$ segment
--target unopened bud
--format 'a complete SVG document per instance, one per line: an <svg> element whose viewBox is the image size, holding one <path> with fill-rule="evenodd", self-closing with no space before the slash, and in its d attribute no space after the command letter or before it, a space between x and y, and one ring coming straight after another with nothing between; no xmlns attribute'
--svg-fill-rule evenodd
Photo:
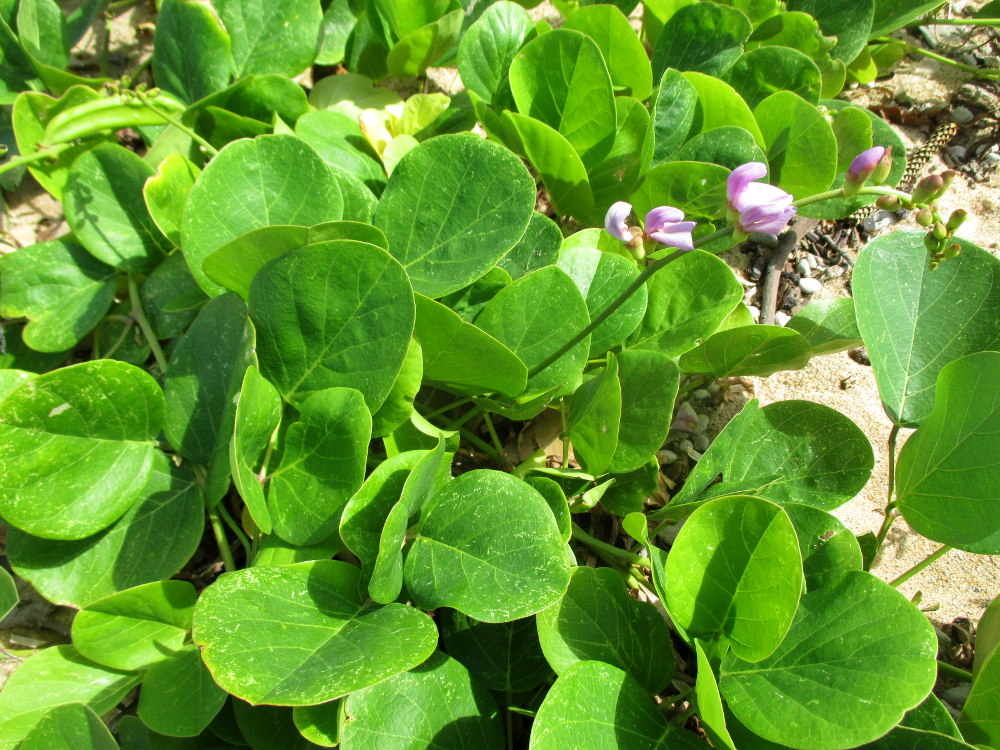
<svg viewBox="0 0 1000 750"><path fill-rule="evenodd" d="M929 269L930 271L934 271L938 268L939 264L939 261L933 260L929 263Z"/></svg>
<svg viewBox="0 0 1000 750"><path fill-rule="evenodd" d="M877 207L884 210L892 211L899 210L901 203L897 195L882 195L877 199L875 203Z"/></svg>
<svg viewBox="0 0 1000 750"><path fill-rule="evenodd" d="M958 256L961 251L961 246L957 243L951 243L946 246L942 252L943 257L946 259L952 259Z"/></svg>
<svg viewBox="0 0 1000 750"><path fill-rule="evenodd" d="M934 223L932 230L933 235L940 240L946 239L948 236L947 227L941 222L939 221Z"/></svg>
<svg viewBox="0 0 1000 750"><path fill-rule="evenodd" d="M933 213L928 209L924 208L916 212L914 216L916 223L923 227L930 227L934 221Z"/></svg>
<svg viewBox="0 0 1000 750"><path fill-rule="evenodd" d="M940 252L942 248L943 242L934 236L933 232L929 232L924 235L924 244L929 253L933 256L937 256Z"/></svg>
<svg viewBox="0 0 1000 750"><path fill-rule="evenodd" d="M968 214L964 209L957 209L951 213L947 222L947 226L949 233L953 233L966 221Z"/></svg>
<svg viewBox="0 0 1000 750"><path fill-rule="evenodd" d="M914 203L930 203L934 198L942 193L944 189L944 181L941 176L935 174L924 177L920 180L915 187L912 193L912 199Z"/></svg>
<svg viewBox="0 0 1000 750"><path fill-rule="evenodd" d="M949 189L954 179L958 174L958 172L954 170L949 169L941 173L943 185L942 193L948 189Z"/></svg>
<svg viewBox="0 0 1000 750"><path fill-rule="evenodd" d="M876 185L883 185L887 180L892 167L892 146L888 146L875 168L870 179L871 184Z"/></svg>

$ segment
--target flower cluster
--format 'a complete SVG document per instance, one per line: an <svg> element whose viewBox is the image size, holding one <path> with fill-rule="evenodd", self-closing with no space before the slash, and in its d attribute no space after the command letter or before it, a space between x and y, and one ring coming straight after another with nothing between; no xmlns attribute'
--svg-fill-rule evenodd
<svg viewBox="0 0 1000 750"><path fill-rule="evenodd" d="M767 166L759 162L750 162L734 169L727 179L727 198L730 222L736 226L734 232L745 236L755 232L769 234L780 234L797 212L791 195L777 187L756 181L767 175Z"/></svg>
<svg viewBox="0 0 1000 750"><path fill-rule="evenodd" d="M692 233L696 223L692 221L684 221L684 212L671 206L660 206L652 209L645 216L645 232L637 226L630 226L627 221L633 210L631 205L625 202L616 202L610 208L605 217L605 227L609 234L625 243L641 258L639 251L645 238L680 250L689 251L694 249Z"/></svg>

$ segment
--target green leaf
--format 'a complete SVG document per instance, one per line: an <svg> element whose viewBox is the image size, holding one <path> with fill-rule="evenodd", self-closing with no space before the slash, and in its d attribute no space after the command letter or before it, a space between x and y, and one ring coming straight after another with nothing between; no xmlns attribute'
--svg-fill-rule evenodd
<svg viewBox="0 0 1000 750"><path fill-rule="evenodd" d="M659 694L672 679L675 666L672 652L663 646L669 641L669 631L664 619L651 604L637 601L630 597L620 575L610 568L577 567L573 571L568 590L560 601L537 615L540 644L547 660L560 676L580 661L601 661L623 670L636 680L651 695Z"/></svg>
<svg viewBox="0 0 1000 750"><path fill-rule="evenodd" d="M309 104L318 109L331 109L342 113L354 119L365 109L386 110L389 106L403 103L398 94L390 89L382 87L375 87L371 79L367 76L351 72L347 72L342 74L323 78L315 84L309 95Z"/></svg>
<svg viewBox="0 0 1000 750"><path fill-rule="evenodd" d="M158 11L154 39L153 72L157 85L188 103L192 103L226 87L230 80L231 66L231 45L229 36L209 6L190 0L163 0Z"/></svg>
<svg viewBox="0 0 1000 750"><path fill-rule="evenodd" d="M53 603L82 607L119 591L172 577L188 562L201 541L204 525L204 502L190 473L172 465L165 455L156 453L150 478L141 495L121 518L109 528L89 538L77 541L54 541L31 536L15 528L8 529L7 552L14 570L22 578L31 582L39 593Z"/></svg>
<svg viewBox="0 0 1000 750"><path fill-rule="evenodd" d="M705 374L718 378L735 375L748 376L752 375L767 376L779 371L800 369L806 365L811 354L811 348L805 338L795 331L777 326L756 325L721 331L712 335L697 347L685 353L679 361L681 372Z"/></svg>
<svg viewBox="0 0 1000 750"><path fill-rule="evenodd" d="M182 335L198 314L199 309L209 300L191 274L182 253L174 252L153 271L139 288L140 303L157 338L161 339L174 338Z"/></svg>
<svg viewBox="0 0 1000 750"><path fill-rule="evenodd" d="M507 272L513 280L541 267L555 264L562 239L561 231L556 223L543 214L536 211L531 215L528 227L520 240L496 265Z"/></svg>
<svg viewBox="0 0 1000 750"><path fill-rule="evenodd" d="M979 554L1000 554L1000 509L997 505L994 479L999 463L996 450L996 434L1000 426L1000 352L981 352L963 357L946 365L938 377L934 409L903 447L896 470L898 507L914 530L932 540Z"/></svg>
<svg viewBox="0 0 1000 750"><path fill-rule="evenodd" d="M757 144L750 132L742 128L730 126L726 126L699 133L686 143L676 154L677 161L706 162L732 169L751 161L759 161L766 164L767 159L764 152Z"/></svg>
<svg viewBox="0 0 1000 750"><path fill-rule="evenodd" d="M449 747L488 750L499 750L505 747L499 712L489 692L475 683L469 673L461 663L437 651L427 661L411 670L394 676L378 684L351 694L345 701L346 720L342 729L342 745L353 750L409 750L413 748Z"/></svg>
<svg viewBox="0 0 1000 750"><path fill-rule="evenodd" d="M389 394L379 409L372 416L371 438L383 437L392 433L409 420L414 408L414 401L423 383L423 357L420 343L417 338L412 337L399 373Z"/></svg>
<svg viewBox="0 0 1000 750"><path fill-rule="evenodd" d="M540 121L562 134L587 165L598 164L610 150L617 126L616 111L611 79L600 48L591 38L577 31L562 29L543 34L527 44L518 54L511 65L509 78L513 97L521 114Z"/></svg>
<svg viewBox="0 0 1000 750"><path fill-rule="evenodd" d="M853 60L865 48L871 31L874 14L875 0L789 0L786 4L789 11L800 11L810 14L818 23L824 35L837 38L837 44L829 51L832 56L847 63Z"/></svg>
<svg viewBox="0 0 1000 750"><path fill-rule="evenodd" d="M189 646L151 667L143 678L137 710L137 714L144 724L155 732L170 736L191 737L201 734L220 711L228 696L226 692L216 684L205 666L198 648Z"/></svg>
<svg viewBox="0 0 1000 750"><path fill-rule="evenodd" d="M780 91L762 100L753 111L763 135L770 172L769 178L772 183L796 197L804 197L821 192L829 188L837 171L837 142L830 125L816 107L791 91Z"/></svg>
<svg viewBox="0 0 1000 750"><path fill-rule="evenodd" d="M201 170L180 153L171 153L161 161L153 175L146 180L143 187L143 194L147 209L156 226L172 244L179 247L181 243L181 231L182 217L187 198ZM181 2L204 7L190 0L172 0L176 2Z"/></svg>
<svg viewBox="0 0 1000 750"><path fill-rule="evenodd" d="M379 204L374 224L386 234L392 253L405 267L417 292L436 298L466 286L482 276L517 243L527 226L533 211L535 199L534 182L519 159L501 146L469 135L443 135L420 144L407 154L395 168Z"/></svg>
<svg viewBox="0 0 1000 750"><path fill-rule="evenodd" d="M643 322L627 343L630 348L651 350L673 357L677 356L693 348L699 340L704 340L717 330L742 299L743 289L735 275L724 261L700 249L685 254L654 275L647 283L649 290L649 302Z"/></svg>
<svg viewBox="0 0 1000 750"><path fill-rule="evenodd" d="M960 255L930 272L922 233L901 231L875 240L868 245L858 260L853 279L858 325L870 355L883 406L894 423L904 427L918 426L930 416L934 405L934 387L940 372L949 363L967 354L996 349L1000 338L1000 262L985 251L959 238L952 239L962 247ZM883 282L890 278L895 280L890 286Z"/></svg>
<svg viewBox="0 0 1000 750"><path fill-rule="evenodd" d="M855 746L882 736L900 721L905 711L921 702L933 686L936 674L937 641L928 619L898 592L866 572L852 571L836 584L803 595L793 626L777 651L764 661L752 665L733 654L722 659L720 685L722 695L738 720L760 737L779 744L823 750ZM775 710L776 701L782 706L779 718Z"/></svg>
<svg viewBox="0 0 1000 750"><path fill-rule="evenodd" d="M326 8L324 13L320 45L317 55L316 62L323 65L334 65L344 60L346 44L357 22L356 18L349 0L333 0Z"/></svg>
<svg viewBox="0 0 1000 750"><path fill-rule="evenodd" d="M564 248L560 253L557 264L574 282L586 301L589 315L592 320L605 311L611 303L639 277L639 271L634 262L624 257L585 247ZM621 344L639 325L646 311L647 287L642 285L606 320L591 333L590 357L595 357Z"/></svg>
<svg viewBox="0 0 1000 750"><path fill-rule="evenodd" d="M67 704L83 704L99 715L111 710L139 681L138 675L103 668L86 660L70 645L59 645L44 649L22 662L7 680L0 698L0 715L6 720L0 726L0 742L11 748L41 722L49 709Z"/></svg>
<svg viewBox="0 0 1000 750"><path fill-rule="evenodd" d="M585 165L569 141L555 129L538 120L512 112L505 112L502 121L512 129L517 142L511 143L508 138L508 145L517 153L522 153L532 165L543 181L551 201L559 213L568 215L585 216L594 208L594 200Z"/></svg>
<svg viewBox="0 0 1000 750"><path fill-rule="evenodd" d="M674 585L668 588L666 604L673 620L692 636L707 638L724 636L735 653L748 661L759 662L773 653L787 633L797 610L802 589L802 563L795 530L787 514L776 504L748 495L735 495L710 501L696 510L681 529L666 560L666 575Z"/></svg>
<svg viewBox="0 0 1000 750"><path fill-rule="evenodd" d="M977 626L976 633L973 675L977 674L981 670L987 659L1000 650L1000 596L996 596L988 606Z"/></svg>
<svg viewBox="0 0 1000 750"><path fill-rule="evenodd" d="M761 408L752 399L715 440L690 474L684 486L672 501L678 505L695 501L721 474L725 489L734 492L748 492L781 503L796 502L827 510L833 510L856 496L869 480L875 457L868 439L853 422L832 408L806 401L794 400L781 401ZM753 445L751 452L744 447ZM781 474L774 474L778 466Z"/></svg>
<svg viewBox="0 0 1000 750"><path fill-rule="evenodd" d="M932 0L876 0L869 38L883 35L906 25L937 6Z"/></svg>
<svg viewBox="0 0 1000 750"><path fill-rule="evenodd" d="M316 392L303 402L299 412L299 421L292 423L285 432L280 463L268 477L268 506L276 534L288 541L301 546L316 544L337 531L341 513L348 500L362 486L371 432L371 417L360 392L350 388L331 388Z"/></svg>
<svg viewBox="0 0 1000 750"><path fill-rule="evenodd" d="M343 200L337 179L316 152L298 138L288 135L273 135L235 141L221 150L199 176L189 195L182 225L182 248L192 272L205 291L214 296L225 291L206 276L201 263L213 252L237 237L262 226L283 225L311 226L318 223L340 219L343 211Z"/></svg>
<svg viewBox="0 0 1000 750"><path fill-rule="evenodd" d="M266 263L290 251L309 245L310 229L306 227L282 225L275 225L254 229L230 241L210 254L202 263L205 274L210 280L234 292L247 299L253 278Z"/></svg>
<svg viewBox="0 0 1000 750"><path fill-rule="evenodd" d="M373 0L371 6L377 13L387 32L397 38L405 37L418 29L444 15L449 9L449 0L416 0L412 2L400 2L396 0Z"/></svg>
<svg viewBox="0 0 1000 750"><path fill-rule="evenodd" d="M54 68L65 70L68 66L69 60L68 55L70 46L69 31L66 20L58 4L53 0L23 0L18 3L17 22L18 37L24 50L33 60Z"/></svg>
<svg viewBox="0 0 1000 750"><path fill-rule="evenodd" d="M330 167L350 174L361 180L368 189L380 194L386 185L386 171L363 135L357 120L338 112L320 110L305 113L295 122L295 134L313 148Z"/></svg>
<svg viewBox="0 0 1000 750"><path fill-rule="evenodd" d="M594 197L595 210L588 219L595 224L602 224L605 216L605 206L609 206L618 201L628 199L639 178L642 165L642 151L650 120L646 108L638 99L621 96L616 98L618 129L610 152L602 161L591 169L588 177Z"/></svg>
<svg viewBox="0 0 1000 750"><path fill-rule="evenodd" d="M361 391L370 410L376 411L389 394L406 355L415 317L413 297L405 270L386 251L360 242L341 242L334 254L322 245L314 245L272 260L254 277L249 296L250 314L258 333L257 349L262 373L273 382L286 401L299 408L314 392L344 385Z"/></svg>
<svg viewBox="0 0 1000 750"><path fill-rule="evenodd" d="M292 713L293 721L300 734L309 741L315 744L326 747L333 747L339 744L341 728L340 723L342 704L342 699L313 706L298 706L293 708Z"/></svg>
<svg viewBox="0 0 1000 750"><path fill-rule="evenodd" d="M105 725L93 710L80 702L57 706L48 710L24 739L23 743L18 746L19 750L118 750L119 746Z"/></svg>
<svg viewBox="0 0 1000 750"><path fill-rule="evenodd" d="M452 48L460 35L465 14L460 9L456 9L408 34L391 47L385 61L389 71L395 77L420 76Z"/></svg>
<svg viewBox="0 0 1000 750"><path fill-rule="evenodd" d="M537 688L552 673L540 647L535 618L525 618L503 623L482 623L455 610L446 608L437 612L441 636L449 655L461 662L473 675L477 683L492 690L519 693Z"/></svg>
<svg viewBox="0 0 1000 750"><path fill-rule="evenodd" d="M958 720L958 724L964 738L971 743L996 745L1000 738L1000 684L1000 659L995 651L977 672L971 691Z"/></svg>
<svg viewBox="0 0 1000 750"><path fill-rule="evenodd" d="M862 552L857 539L850 530L834 516L815 507L793 502L782 504L791 519L797 534L803 562L807 590L811 591L836 583L850 570L863 570Z"/></svg>
<svg viewBox="0 0 1000 750"><path fill-rule="evenodd" d="M847 171L856 157L873 145L873 139L874 121L865 110L853 107L844 107L836 112L831 122L831 126L837 140L838 150L838 159L837 172Z"/></svg>
<svg viewBox="0 0 1000 750"><path fill-rule="evenodd" d="M253 704L310 705L331 700L368 686L416 666L432 654L438 636L432 620L414 608L396 604L379 607L366 606L359 569L338 561L318 561L286 566L252 568L224 574L202 593L195 611L193 640L203 647L203 657L217 683L227 691Z"/></svg>
<svg viewBox="0 0 1000 750"><path fill-rule="evenodd" d="M115 270L96 259L78 245L62 240L53 240L32 245L0 257L0 271L4 282L0 292L0 315L11 318L26 317L31 318L23 333L24 341L35 350L46 352L62 352L75 346L102 318L111 304L116 288Z"/></svg>
<svg viewBox="0 0 1000 750"><path fill-rule="evenodd" d="M822 91L822 82L819 68L807 55L789 47L768 46L751 50L741 56L726 74L726 79L753 109L771 95L783 91L794 93L813 105L818 104Z"/></svg>
<svg viewBox="0 0 1000 750"><path fill-rule="evenodd" d="M690 136L720 127L731 126L741 127L751 133L759 145L764 147L765 143L757 122L747 104L731 85L713 76L691 71L683 74L696 90L698 101L690 131Z"/></svg>
<svg viewBox="0 0 1000 750"><path fill-rule="evenodd" d="M589 317L584 299L569 276L556 267L545 267L524 276L501 290L484 308L476 319L476 325L506 346L530 369L554 352L589 323ZM531 396L549 393L556 395L572 391L585 366L589 350L589 337L585 337L568 352L528 381L526 393Z"/></svg>
<svg viewBox="0 0 1000 750"><path fill-rule="evenodd" d="M727 750L737 750L727 728L723 706L716 679L709 659L700 641L695 638L694 645L696 654L697 666L695 693L697 712L703 728L711 741L713 746Z"/></svg>
<svg viewBox="0 0 1000 750"><path fill-rule="evenodd" d="M290 708L267 705L254 706L242 701L232 701L236 727L229 730L236 735L231 740L248 744L255 750L266 750L280 746L286 750L314 750L315 745L299 735L294 722L294 710ZM206 750L221 750L214 732L209 732ZM202 746L197 746L192 750L202 750ZM168 746L163 750L175 750Z"/></svg>
<svg viewBox="0 0 1000 750"><path fill-rule="evenodd" d="M417 293L415 335L420 341L423 357L423 373L427 380L437 382L452 390L473 395L495 392L512 397L523 393L527 380L527 369L518 357L496 339L470 323L466 323L455 313L443 305Z"/></svg>
<svg viewBox="0 0 1000 750"><path fill-rule="evenodd" d="M630 750L693 750L704 747L703 741L693 734L671 727L644 690L631 676L613 666L595 661L585 661L574 665L559 677L544 699L532 726L530 747L534 750L564 750L568 748L587 748L591 750L613 750L626 747Z"/></svg>
<svg viewBox="0 0 1000 750"><path fill-rule="evenodd" d="M466 31L458 48L457 66L462 80L468 90L488 104L508 109L514 105L508 81L508 72L511 64L533 27L533 21L525 9L516 3L503 1L490 4L476 22Z"/></svg>
<svg viewBox="0 0 1000 750"><path fill-rule="evenodd" d="M67 176L66 190L63 196L67 220L77 239L91 254L108 264L138 273L147 273L155 267L170 248L170 243L160 232L149 214L142 196L143 185L154 173L153 169L134 153L120 146L103 144L83 154L74 161Z"/></svg>
<svg viewBox="0 0 1000 750"><path fill-rule="evenodd" d="M618 378L618 365L614 355L609 355L608 365L592 378L584 382L573 394L566 430L573 444L575 454L585 472L598 476L605 472L616 449L622 406L621 388Z"/></svg>
<svg viewBox="0 0 1000 750"><path fill-rule="evenodd" d="M642 101L649 98L652 88L653 76L648 57L639 39L622 11L612 5L588 5L578 9L566 19L563 28L582 32L596 42L606 62L613 86L620 89L627 89L630 96Z"/></svg>
<svg viewBox="0 0 1000 750"><path fill-rule="evenodd" d="M0 493L0 512L8 522L27 532L53 539L82 539L110 525L124 513L140 495L151 470L156 447L154 443L164 418L163 394L153 378L140 369L107 359L70 366L26 381L0 402L0 460L5 470Z"/></svg>
<svg viewBox="0 0 1000 750"><path fill-rule="evenodd" d="M238 79L251 74L274 73L293 78L311 65L315 58L323 13L319 0L216 0L215 7L231 37L231 46L234 77Z"/></svg>
<svg viewBox="0 0 1000 750"><path fill-rule="evenodd" d="M408 531L421 509L430 499L450 478L450 461L445 449L445 440L439 438L435 449L426 453L417 463L406 479L397 501L388 512L379 539L378 549L371 578L368 585L369 594L374 601L385 604L394 601L400 594L403 584L403 556L402 551Z"/></svg>
<svg viewBox="0 0 1000 750"><path fill-rule="evenodd" d="M652 60L653 77L658 80L669 67L682 71L694 71L718 77L732 66L742 53L742 45L751 34L752 26L746 15L737 9L710 2L700 2L680 7L664 24L656 42Z"/></svg>
<svg viewBox="0 0 1000 750"><path fill-rule="evenodd" d="M250 364L245 371L236 407L234 428L229 447L230 471L236 487L257 527L265 534L272 533L272 520L257 470L262 457L281 421L282 407L280 396L270 382L260 374L256 366Z"/></svg>
<svg viewBox="0 0 1000 750"><path fill-rule="evenodd" d="M0 621L17 606L19 600L16 583L13 578L4 568L0 574Z"/></svg>
<svg viewBox="0 0 1000 750"><path fill-rule="evenodd" d="M641 162L643 171L666 162L671 159L689 137L693 126L698 102L698 92L685 76L671 68L664 73L656 89L650 113L650 123L643 146Z"/></svg>
<svg viewBox="0 0 1000 750"><path fill-rule="evenodd" d="M132 588L88 604L74 619L72 629L73 644L84 657L104 666L125 671L143 670L170 657L184 645L190 626L197 594L190 582L169 580L151 583Z"/></svg>
<svg viewBox="0 0 1000 750"><path fill-rule="evenodd" d="M334 535L315 545L304 547L291 544L272 534L262 537L258 543L257 552L252 564L256 566L264 566L283 565L318 560L329 559L344 550L345 546L338 536Z"/></svg>
<svg viewBox="0 0 1000 750"><path fill-rule="evenodd" d="M617 444L608 469L609 473L622 474L641 469L662 446L669 430L679 379L677 367L667 355L655 351L627 350L616 356L619 367L618 378L621 388L621 414Z"/></svg>
<svg viewBox="0 0 1000 750"><path fill-rule="evenodd" d="M789 320L787 327L800 333L809 342L813 355L837 352L857 347L863 344L858 327L855 311L855 304L853 298L831 298L811 301Z"/></svg>
<svg viewBox="0 0 1000 750"><path fill-rule="evenodd" d="M421 512L419 531L405 561L404 580L416 605L426 610L448 605L482 622L504 622L534 614L556 601L565 591L569 578L569 567L560 533L551 510L538 492L511 475L491 470L475 470L459 476L437 492Z"/></svg>
<svg viewBox="0 0 1000 750"><path fill-rule="evenodd" d="M795 49L807 55L819 64L829 58L829 51L837 41L823 35L816 20L807 13L799 12L776 13L758 25L746 45L747 49L753 49L763 46L781 46Z"/></svg>
<svg viewBox="0 0 1000 750"><path fill-rule="evenodd" d="M654 167L645 173L632 198L636 213L641 216L656 206L667 205L679 208L687 214L689 219L696 219L701 217L714 218L722 215L725 209L725 182L730 170L718 165L698 162L672 161Z"/></svg>

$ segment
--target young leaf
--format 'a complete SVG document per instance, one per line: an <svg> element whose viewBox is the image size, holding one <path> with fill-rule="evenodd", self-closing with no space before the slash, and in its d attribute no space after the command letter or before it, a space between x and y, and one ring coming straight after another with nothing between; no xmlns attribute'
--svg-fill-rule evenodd
<svg viewBox="0 0 1000 750"><path fill-rule="evenodd" d="M930 417L934 404L934 388L940 372L949 363L967 354L996 349L1000 338L1000 262L985 251L959 238L952 239L962 247L960 255L930 273L922 232L899 231L871 242L860 256L855 270L853 286L859 328L869 353L884 408L895 424L905 427L918 426ZM884 279L894 279L890 286Z"/></svg>
<svg viewBox="0 0 1000 750"><path fill-rule="evenodd" d="M695 735L672 727L643 689L631 676L613 666L598 661L583 661L574 665L562 674L547 694L538 711L532 729L530 747L534 750L563 750L570 748L649 750L703 750L704 742Z"/></svg>
<svg viewBox="0 0 1000 750"><path fill-rule="evenodd" d="M65 193L63 197L67 221L79 242L94 256L108 264L138 273L148 273L159 263L170 248L170 243L161 233L149 214L142 196L143 185L154 173L153 169L134 153L120 146L105 144L93 148L76 159L68 173Z"/></svg>
<svg viewBox="0 0 1000 750"><path fill-rule="evenodd" d="M437 632L432 620L417 609L399 604L376 607L367 606L358 568L338 561L318 561L286 566L252 568L224 574L204 591L195 609L193 640L204 648L203 657L217 683L227 691L251 703L267 703L275 705L314 705L351 693L418 665L428 658L436 646Z"/></svg>
<svg viewBox="0 0 1000 750"><path fill-rule="evenodd" d="M465 747L481 750L501 750L505 747L498 709L488 691L475 683L469 673L461 663L439 651L422 664L380 683L351 694L345 700L346 720L342 728L341 741L343 747L353 750L408 750L415 747Z"/></svg>
<svg viewBox="0 0 1000 750"><path fill-rule="evenodd" d="M933 686L936 674L937 641L928 619L898 592L866 572L851 571L838 583L804 595L792 627L777 651L763 661L751 664L732 654L722 660L719 689L738 721L762 738L778 744L824 750L856 746L874 740L899 723L905 711L921 702ZM778 700L782 708L779 719L773 708Z"/></svg>
<svg viewBox="0 0 1000 750"><path fill-rule="evenodd" d="M165 455L156 452L149 478L140 496L119 520L109 528L89 538L76 541L54 541L31 536L12 527L8 531L7 550L12 566L20 577L31 582L39 593L53 603L82 607L119 591L172 577L186 564L198 547L204 528L204 502L189 470L173 466Z"/></svg>
<svg viewBox="0 0 1000 750"><path fill-rule="evenodd" d="M170 580L151 583L132 588L91 603L77 614L73 621L72 636L74 645L85 658L110 668L131 671L142 670L169 658L183 647L191 626L191 620L197 594L190 582Z"/></svg>
<svg viewBox="0 0 1000 750"><path fill-rule="evenodd" d="M226 87L230 80L231 68L231 44L229 35L209 6L190 0L163 0L157 15L154 39L153 72L157 85L188 103L192 103Z"/></svg>
<svg viewBox="0 0 1000 750"><path fill-rule="evenodd" d="M1000 422L1000 352L981 352L963 357L946 365L939 374L933 411L903 446L896 469L898 506L909 524L923 536L948 545L980 554L1000 554L1000 511L998 507L995 479L1000 463L996 449L996 437Z"/></svg>
<svg viewBox="0 0 1000 750"><path fill-rule="evenodd" d="M392 253L407 270L415 291L436 298L465 287L482 276L516 244L528 225L535 203L534 181L519 159L501 146L469 135L444 135L418 145L397 164L383 194L373 223L386 234Z"/></svg>
<svg viewBox="0 0 1000 750"><path fill-rule="evenodd" d="M53 240L32 245L0 257L0 274L3 278L3 285L0 289L0 315L11 318L26 317L31 318L22 335L25 342L34 349L44 352L62 352L75 346L104 316L112 302L117 283L115 270L95 258L80 246L64 240Z"/></svg>
<svg viewBox="0 0 1000 750"><path fill-rule="evenodd" d="M667 558L666 573L673 585L667 589L667 606L673 619L691 635L706 638L722 636L727 639L734 653L751 662L759 662L773 653L787 633L797 609L802 589L802 564L796 533L788 516L779 505L745 494L711 500L694 512L682 528Z"/></svg>
<svg viewBox="0 0 1000 750"><path fill-rule="evenodd" d="M546 658L560 676L580 661L600 661L622 669L637 681L651 695L657 694L668 685L673 676L675 665L672 652L666 645L671 637L665 621L652 605L634 600L628 593L620 575L610 568L577 567L573 571L569 587L561 600L537 615L539 640Z"/></svg>
<svg viewBox="0 0 1000 750"><path fill-rule="evenodd" d="M423 609L450 606L478 620L489 622L504 622L534 614L556 601L567 588L570 573L563 542L551 510L538 492L509 474L490 470L474 470L458 477L438 491L421 513L419 531L405 561L404 580L415 602Z"/></svg>
<svg viewBox="0 0 1000 750"><path fill-rule="evenodd" d="M57 706L47 711L33 728L25 737L22 744L18 745L19 750L99 750L118 750L119 746L110 732L97 714L86 705L79 703L71 703Z"/></svg>
<svg viewBox="0 0 1000 750"><path fill-rule="evenodd" d="M154 379L139 368L108 360L97 360L67 367L24 382L0 403L0 452L6 473L0 492L0 512L8 522L26 532L52 539L82 539L110 525L124 513L140 495L151 470L156 447L154 442L164 419L164 396Z"/></svg>
<svg viewBox="0 0 1000 750"><path fill-rule="evenodd" d="M234 78L240 79L250 74L273 73L292 78L305 70L315 59L323 12L319 0L216 0L215 6L230 35Z"/></svg>
<svg viewBox="0 0 1000 750"><path fill-rule="evenodd" d="M226 692L216 684L202 660L201 654L197 648L190 645L151 667L143 678L137 710L137 714L146 726L157 733L177 737L191 737L200 734L218 714L228 696Z"/></svg>
<svg viewBox="0 0 1000 750"><path fill-rule="evenodd" d="M285 433L281 460L277 468L269 474L268 507L276 535L300 546L315 544L337 532L342 511L348 500L362 485L371 434L371 417L360 392L350 388L332 388L316 392L303 403L299 412L299 421L292 423Z"/></svg>
<svg viewBox="0 0 1000 750"><path fill-rule="evenodd" d="M386 252L363 242L342 242L333 254L321 243L272 260L254 277L249 296L250 314L258 331L258 353L262 373L276 385L283 398L299 408L312 393L332 387L347 386L361 391L370 411L377 410L392 388L406 354L414 323L414 301L406 271Z"/></svg>

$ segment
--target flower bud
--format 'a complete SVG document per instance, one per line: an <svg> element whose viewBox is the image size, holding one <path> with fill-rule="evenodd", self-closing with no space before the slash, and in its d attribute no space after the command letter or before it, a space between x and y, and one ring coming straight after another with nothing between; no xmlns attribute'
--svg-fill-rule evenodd
<svg viewBox="0 0 1000 750"><path fill-rule="evenodd" d="M892 167L892 145L886 148L884 153L874 169L871 176L870 181L873 185L880 185L885 184L887 180Z"/></svg>
<svg viewBox="0 0 1000 750"><path fill-rule="evenodd" d="M943 243L943 242L934 236L933 232L929 232L924 235L924 241L925 247L931 255L932 257L936 256L940 253Z"/></svg>
<svg viewBox="0 0 1000 750"><path fill-rule="evenodd" d="M898 196L894 195L882 195L875 202L876 206L881 209L890 211L894 211L900 209L901 202Z"/></svg>
<svg viewBox="0 0 1000 750"><path fill-rule="evenodd" d="M929 269L930 271L934 271L938 268L939 264L939 261L933 260L929 263Z"/></svg>
<svg viewBox="0 0 1000 750"><path fill-rule="evenodd" d="M864 151L855 158L846 173L844 191L846 196L854 195L861 189L871 176L886 151L885 147L875 146Z"/></svg>
<svg viewBox="0 0 1000 750"><path fill-rule="evenodd" d="M946 246L942 252L943 257L946 259L952 259L958 256L961 251L961 246L957 243L951 243Z"/></svg>
<svg viewBox="0 0 1000 750"><path fill-rule="evenodd" d="M965 221L968 215L964 209L957 209L952 212L947 222L947 227L950 233L954 233Z"/></svg>
<svg viewBox="0 0 1000 750"><path fill-rule="evenodd" d="M943 184L943 188L940 194L949 189L954 179L958 175L957 171L949 169L941 173L941 176Z"/></svg>
<svg viewBox="0 0 1000 750"><path fill-rule="evenodd" d="M934 223L932 230L932 233L937 239L942 240L946 239L948 236L947 227L941 222L939 221Z"/></svg>
<svg viewBox="0 0 1000 750"><path fill-rule="evenodd" d="M932 174L921 179L914 188L911 196L914 203L929 203L944 191L944 180L940 175Z"/></svg>
<svg viewBox="0 0 1000 750"><path fill-rule="evenodd" d="M914 216L916 223L923 227L930 227L934 221L933 213L928 208L918 210Z"/></svg>

